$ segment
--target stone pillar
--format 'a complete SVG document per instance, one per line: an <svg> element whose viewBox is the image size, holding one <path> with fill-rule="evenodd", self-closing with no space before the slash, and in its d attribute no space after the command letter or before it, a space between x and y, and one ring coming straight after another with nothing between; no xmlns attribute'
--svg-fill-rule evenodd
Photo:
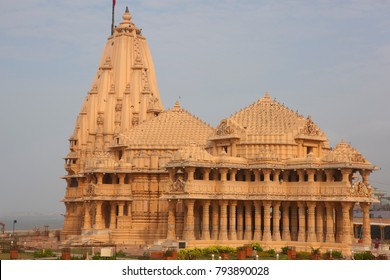
<svg viewBox="0 0 390 280"><path fill-rule="evenodd" d="M274 201L273 204L273 235L272 240L275 241L279 241L281 240L280 231L280 225L280 206L281 202L279 201Z"/></svg>
<svg viewBox="0 0 390 280"><path fill-rule="evenodd" d="M342 202L342 243L346 244L350 244L352 242L351 233L351 225L350 208L352 207L352 203L350 202Z"/></svg>
<svg viewBox="0 0 390 280"><path fill-rule="evenodd" d="M308 201L307 203L308 211L308 226L307 233L308 231L307 240L309 242L316 242L315 223L315 210L316 202L312 201Z"/></svg>
<svg viewBox="0 0 390 280"><path fill-rule="evenodd" d="M221 200L220 203L220 221L219 240L226 240L228 239L227 230L227 209L228 201L224 200Z"/></svg>
<svg viewBox="0 0 390 280"><path fill-rule="evenodd" d="M252 202L250 201L245 201L245 225L244 240L252 240Z"/></svg>
<svg viewBox="0 0 390 280"><path fill-rule="evenodd" d="M291 240L293 241L297 241L298 237L298 215L297 217L298 212L297 208L296 203L295 203L291 205Z"/></svg>
<svg viewBox="0 0 390 280"><path fill-rule="evenodd" d="M102 173L98 173L96 174L97 178L97 184L102 184L103 182L103 174Z"/></svg>
<svg viewBox="0 0 390 280"><path fill-rule="evenodd" d="M124 214L124 202L119 202L118 205L118 216L122 217Z"/></svg>
<svg viewBox="0 0 390 280"><path fill-rule="evenodd" d="M183 236L184 234L184 239L188 241L189 240L194 240L195 238L194 232L195 230L194 211L194 208L195 200L191 199L187 200L184 200L185 204L187 208L186 223L184 226L184 231Z"/></svg>
<svg viewBox="0 0 390 280"><path fill-rule="evenodd" d="M221 181L227 181L227 174L228 170L226 168L223 168L219 169L221 176Z"/></svg>
<svg viewBox="0 0 390 280"><path fill-rule="evenodd" d="M306 214L305 207L305 203L303 202L298 202L298 214L299 222L298 237L298 241L303 242L307 241L306 240L306 226L305 222L306 222L305 216Z"/></svg>
<svg viewBox="0 0 390 280"><path fill-rule="evenodd" d="M202 211L203 215L202 220L203 221L202 226L202 239L205 240L210 240L210 227L209 223L210 217L209 209L210 205L210 201L208 200L204 200L202 206Z"/></svg>
<svg viewBox="0 0 390 280"><path fill-rule="evenodd" d="M350 169L343 169L341 170L342 176L342 182L347 183L349 183L350 179L349 180L350 176L351 172L352 174L352 170Z"/></svg>
<svg viewBox="0 0 390 280"><path fill-rule="evenodd" d="M332 169L327 169L326 171L325 169L326 178L326 182L334 182L334 176L333 178L335 171Z"/></svg>
<svg viewBox="0 0 390 280"><path fill-rule="evenodd" d="M187 181L192 181L194 180L194 176L195 168L193 167L188 167L186 168L185 169L186 173L187 171Z"/></svg>
<svg viewBox="0 0 390 280"><path fill-rule="evenodd" d="M279 176L281 172L279 169L275 169L273 172L273 181L275 182L279 182Z"/></svg>
<svg viewBox="0 0 390 280"><path fill-rule="evenodd" d="M335 205L335 219L336 217L335 224L335 230L334 228L335 236L335 242L342 242L341 237L342 239L343 231L343 223L342 210L341 205L337 205L339 204Z"/></svg>
<svg viewBox="0 0 390 280"><path fill-rule="evenodd" d="M254 170L253 170L255 177L255 181L258 182L260 181L260 170L256 169Z"/></svg>
<svg viewBox="0 0 390 280"><path fill-rule="evenodd" d="M251 171L249 170L245 170L245 181L250 182L251 180Z"/></svg>
<svg viewBox="0 0 390 280"><path fill-rule="evenodd" d="M111 209L110 210L110 224L109 228L112 230L116 228L116 203L113 201L111 201L110 204Z"/></svg>
<svg viewBox="0 0 390 280"><path fill-rule="evenodd" d="M323 230L324 222L324 210L323 206L321 202L317 202L316 209L316 228L317 238L317 242L323 242L324 240L324 234Z"/></svg>
<svg viewBox="0 0 390 280"><path fill-rule="evenodd" d="M124 184L124 181L126 174L122 173L120 173L117 175L119 178L119 184L122 185Z"/></svg>
<svg viewBox="0 0 390 280"><path fill-rule="evenodd" d="M384 225L380 225L380 240L383 241L385 240L385 226Z"/></svg>
<svg viewBox="0 0 390 280"><path fill-rule="evenodd" d="M208 181L209 181L210 168L209 170L209 168L205 168L201 171L203 171L203 180Z"/></svg>
<svg viewBox="0 0 390 280"><path fill-rule="evenodd" d="M230 206L229 229L229 239L232 240L237 240L236 227L236 213L237 201L230 201L229 206Z"/></svg>
<svg viewBox="0 0 390 280"><path fill-rule="evenodd" d="M285 182L289 182L289 175L290 171L288 170L284 170L283 173L283 181Z"/></svg>
<svg viewBox="0 0 390 280"><path fill-rule="evenodd" d="M242 240L243 238L243 206L240 202L240 204L237 204L237 238L238 240Z"/></svg>
<svg viewBox="0 0 390 280"><path fill-rule="evenodd" d="M96 203L95 220L95 225L96 229L103 229L102 209L102 207L103 201L97 201Z"/></svg>
<svg viewBox="0 0 390 280"><path fill-rule="evenodd" d="M316 171L312 169L309 169L305 172L307 172L308 178L308 182L313 183L314 181L314 176L316 172Z"/></svg>
<svg viewBox="0 0 390 280"><path fill-rule="evenodd" d="M169 200L168 203L168 217L167 239L170 240L176 240L176 208L177 200Z"/></svg>
<svg viewBox="0 0 390 280"><path fill-rule="evenodd" d="M211 238L212 240L216 240L218 239L219 225L219 206L218 201L213 201L212 204L212 225Z"/></svg>
<svg viewBox="0 0 390 280"><path fill-rule="evenodd" d="M83 228L84 230L88 230L91 229L91 224L90 207L90 202L87 202L87 200L84 204L84 223Z"/></svg>
<svg viewBox="0 0 390 280"><path fill-rule="evenodd" d="M271 170L267 169L263 169L262 171L264 176L264 182L270 182L270 178Z"/></svg>
<svg viewBox="0 0 390 280"><path fill-rule="evenodd" d="M290 202L287 201L282 203L282 240L285 241L291 241L289 221L289 210Z"/></svg>
<svg viewBox="0 0 390 280"><path fill-rule="evenodd" d="M231 169L230 172L230 181L236 181L236 177L237 169Z"/></svg>
<svg viewBox="0 0 390 280"><path fill-rule="evenodd" d="M326 234L325 241L328 242L335 242L334 233L334 219L333 208L333 204L329 202L327 202L326 204L325 202L326 212Z"/></svg>
<svg viewBox="0 0 390 280"><path fill-rule="evenodd" d="M371 245L371 233L370 218L369 214L370 204L368 203L360 203L360 205L363 210L363 234L362 241L364 245L369 246Z"/></svg>
<svg viewBox="0 0 390 280"><path fill-rule="evenodd" d="M263 237L263 241L272 241L270 226L270 213L271 201L263 201L264 213L264 226Z"/></svg>
<svg viewBox="0 0 390 280"><path fill-rule="evenodd" d="M262 239L261 226L261 202L259 201L254 201L255 213L255 223L254 227L255 227L254 231L254 235L253 239L256 240L260 241Z"/></svg>
<svg viewBox="0 0 390 280"><path fill-rule="evenodd" d="M304 179L305 171L300 169L298 171L297 169L298 178L298 182L304 182Z"/></svg>

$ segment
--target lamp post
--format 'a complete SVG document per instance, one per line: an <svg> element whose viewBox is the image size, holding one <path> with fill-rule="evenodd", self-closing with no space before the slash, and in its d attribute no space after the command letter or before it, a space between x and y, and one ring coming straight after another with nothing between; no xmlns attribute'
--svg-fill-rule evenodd
<svg viewBox="0 0 390 280"><path fill-rule="evenodd" d="M17 220L14 220L13 223L13 237L15 233L15 225L17 222Z"/></svg>

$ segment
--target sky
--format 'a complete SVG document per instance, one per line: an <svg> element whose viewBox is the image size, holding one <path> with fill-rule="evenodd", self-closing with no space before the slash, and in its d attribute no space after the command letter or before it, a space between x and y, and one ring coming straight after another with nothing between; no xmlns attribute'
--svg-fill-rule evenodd
<svg viewBox="0 0 390 280"><path fill-rule="evenodd" d="M133 20L147 39L154 61L160 94L165 108L171 108L178 99L184 108L213 126L230 115L254 102L268 91L271 97L306 116L310 116L326 134L332 147L342 139L356 148L371 162L381 168L370 176L371 184L390 193L390 150L388 145L390 137L390 1L362 0L329 1L323 0L304 1L228 0L213 1L201 0L117 0L115 21L118 25L127 5L133 16ZM98 63L111 28L111 0L70 0L66 1L46 0L12 1L0 0L0 155L0 217L39 214L61 217L65 210L61 200L65 193L65 181L59 178L65 174L63 157L68 153L68 139L72 134L76 118L98 67Z"/></svg>

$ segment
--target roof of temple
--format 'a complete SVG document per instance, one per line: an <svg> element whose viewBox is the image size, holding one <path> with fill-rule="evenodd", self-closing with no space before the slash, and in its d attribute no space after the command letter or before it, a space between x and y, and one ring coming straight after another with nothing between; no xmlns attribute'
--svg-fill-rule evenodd
<svg viewBox="0 0 390 280"><path fill-rule="evenodd" d="M306 122L306 118L290 109L283 104L271 99L267 92L265 97L259 99L254 103L244 108L227 119L228 121L232 121L236 124L245 129L247 134L262 135L281 135L294 130L297 130L298 134L304 127ZM316 130L320 131L318 127L314 125Z"/></svg>
<svg viewBox="0 0 390 280"><path fill-rule="evenodd" d="M349 144L344 142L342 139L334 148L327 157L326 159L330 161L343 162L359 163L364 164L371 164L368 160L364 158L362 154Z"/></svg>
<svg viewBox="0 0 390 280"><path fill-rule="evenodd" d="M191 144L201 145L205 145L209 136L212 132L213 128L182 108L177 101L174 107L161 113L160 115L133 128L122 134L118 137L122 138L121 142L128 146L137 145L155 145L154 148L159 148L165 146L183 146Z"/></svg>

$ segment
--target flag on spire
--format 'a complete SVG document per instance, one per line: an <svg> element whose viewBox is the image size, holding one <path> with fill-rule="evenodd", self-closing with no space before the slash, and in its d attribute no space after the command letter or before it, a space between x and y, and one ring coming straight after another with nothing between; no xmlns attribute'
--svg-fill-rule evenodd
<svg viewBox="0 0 390 280"><path fill-rule="evenodd" d="M116 0L113 0L113 6L117 5L116 4Z"/></svg>

